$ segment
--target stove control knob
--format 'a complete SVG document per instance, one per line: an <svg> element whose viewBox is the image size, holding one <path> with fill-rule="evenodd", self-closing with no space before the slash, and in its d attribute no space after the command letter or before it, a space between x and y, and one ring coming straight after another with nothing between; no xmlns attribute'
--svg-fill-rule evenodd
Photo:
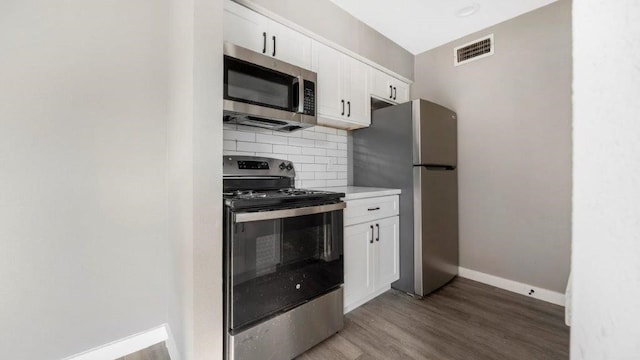
<svg viewBox="0 0 640 360"><path fill-rule="evenodd" d="M293 166L292 163L288 163L286 166L286 169L289 171L293 170Z"/></svg>
<svg viewBox="0 0 640 360"><path fill-rule="evenodd" d="M283 170L287 167L285 163L286 162L282 162L279 166L280 169Z"/></svg>

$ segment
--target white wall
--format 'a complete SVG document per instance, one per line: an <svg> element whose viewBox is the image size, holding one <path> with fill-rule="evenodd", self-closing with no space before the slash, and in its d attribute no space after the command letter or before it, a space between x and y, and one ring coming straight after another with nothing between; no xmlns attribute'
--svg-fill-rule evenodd
<svg viewBox="0 0 640 360"><path fill-rule="evenodd" d="M418 55L415 62L416 79L412 89L412 95L434 101L455 110L458 115L460 255L460 265L465 268L554 291L564 293L570 268L571 215L571 1L561 0L549 5ZM495 54L457 67L453 63L453 48L492 33L495 40Z"/></svg>
<svg viewBox="0 0 640 360"><path fill-rule="evenodd" d="M169 9L167 1L109 1L93 2L74 0L53 3L39 0L0 1L0 217L0 357L8 359L58 359L164 324L167 311L167 149L168 55L167 42Z"/></svg>
<svg viewBox="0 0 640 360"><path fill-rule="evenodd" d="M640 57L640 2L632 0L610 1L574 1L573 19L574 83L574 128L573 267L573 316L571 336L571 359L639 359L640 355L640 201Z"/></svg>

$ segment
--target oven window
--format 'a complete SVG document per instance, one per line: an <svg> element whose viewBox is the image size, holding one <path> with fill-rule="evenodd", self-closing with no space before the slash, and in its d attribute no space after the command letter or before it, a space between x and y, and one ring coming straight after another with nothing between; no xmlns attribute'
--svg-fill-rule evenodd
<svg viewBox="0 0 640 360"><path fill-rule="evenodd" d="M339 286L343 281L342 236L342 210L333 212L280 219L233 224L231 277L232 293L232 313L230 325L233 330L256 322L277 312L290 308Z"/></svg>
<svg viewBox="0 0 640 360"><path fill-rule="evenodd" d="M230 57L225 56L225 98L241 102L269 107L284 110L290 110L293 108L292 101L293 82L291 76L271 70Z"/></svg>

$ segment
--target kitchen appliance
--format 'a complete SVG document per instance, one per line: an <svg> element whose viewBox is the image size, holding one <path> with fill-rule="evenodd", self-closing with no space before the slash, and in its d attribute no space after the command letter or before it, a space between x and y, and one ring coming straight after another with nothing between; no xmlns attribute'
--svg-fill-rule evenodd
<svg viewBox="0 0 640 360"><path fill-rule="evenodd" d="M423 296L442 286L458 274L458 226L457 121L455 112L429 101L419 99L403 104L382 108L372 112L371 127L353 131L354 185L399 188L403 191L400 196L400 279L391 285L395 288L419 296Z"/></svg>
<svg viewBox="0 0 640 360"><path fill-rule="evenodd" d="M223 106L225 122L265 128L276 131L289 132L316 125L316 89L317 75L313 72L227 42L224 42L224 99Z"/></svg>
<svg viewBox="0 0 640 360"><path fill-rule="evenodd" d="M291 359L343 328L343 210L346 205L341 199L345 194L294 188L295 170L291 161L249 156L223 156L224 220L224 301L225 353L226 359Z"/></svg>

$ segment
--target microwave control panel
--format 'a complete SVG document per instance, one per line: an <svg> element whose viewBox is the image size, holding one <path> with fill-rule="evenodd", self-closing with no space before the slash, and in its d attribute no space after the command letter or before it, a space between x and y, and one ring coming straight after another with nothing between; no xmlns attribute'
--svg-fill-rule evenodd
<svg viewBox="0 0 640 360"><path fill-rule="evenodd" d="M304 101L303 105L304 109L303 114L308 115L315 116L315 85L312 81L304 80Z"/></svg>

